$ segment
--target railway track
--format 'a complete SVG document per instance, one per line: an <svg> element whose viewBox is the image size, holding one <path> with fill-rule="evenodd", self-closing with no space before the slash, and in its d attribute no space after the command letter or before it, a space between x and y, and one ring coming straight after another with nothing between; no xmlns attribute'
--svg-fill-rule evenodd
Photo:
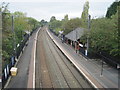
<svg viewBox="0 0 120 90"><path fill-rule="evenodd" d="M84 79L84 77L82 75L80 75L79 71L76 70L76 68L74 66L67 58L65 58L65 56L63 55L63 53L61 53L61 51L58 49L58 47L56 47L56 45L53 43L53 41L50 42L53 43L53 45L57 53L60 57L63 63L65 64L67 68L71 73L76 80L78 82L81 88L93 88L87 83L86 79ZM56 60L57 61L57 60ZM58 63L59 64L59 63ZM86 83L87 83L87 84Z"/></svg>
<svg viewBox="0 0 120 90"><path fill-rule="evenodd" d="M36 57L36 73L35 87L38 88L54 88L52 89L59 88L69 88L67 89L78 88L84 89L87 88L92 88L92 87L82 76L76 69L73 64L69 61L57 47L53 42L46 32L46 28L42 28L39 33L38 38L37 46Z"/></svg>
<svg viewBox="0 0 120 90"><path fill-rule="evenodd" d="M35 84L37 88L53 88L52 85L49 74L48 67L47 67L45 54L43 45L43 41L42 38L43 40L42 33L43 30L42 29L39 33L38 38L39 38L41 39L38 39L37 44L38 47L36 51L37 55L36 56L36 65L35 70L36 68L35 76L36 74L36 79L35 82L36 80Z"/></svg>

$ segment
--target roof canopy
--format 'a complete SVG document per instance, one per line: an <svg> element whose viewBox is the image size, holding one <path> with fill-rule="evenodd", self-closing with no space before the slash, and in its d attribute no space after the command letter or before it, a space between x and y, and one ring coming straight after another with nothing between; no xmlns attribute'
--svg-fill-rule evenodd
<svg viewBox="0 0 120 90"><path fill-rule="evenodd" d="M64 36L67 38L73 41L77 41L84 33L84 30L86 29L82 28L76 28L76 29L72 31L66 35Z"/></svg>

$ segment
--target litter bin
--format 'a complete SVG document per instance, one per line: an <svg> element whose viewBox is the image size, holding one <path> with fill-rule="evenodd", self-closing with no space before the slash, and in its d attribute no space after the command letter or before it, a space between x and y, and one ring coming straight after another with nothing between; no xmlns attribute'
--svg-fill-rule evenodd
<svg viewBox="0 0 120 90"><path fill-rule="evenodd" d="M10 71L11 71L11 75L14 76L18 75L17 74L17 68L16 67L12 67Z"/></svg>

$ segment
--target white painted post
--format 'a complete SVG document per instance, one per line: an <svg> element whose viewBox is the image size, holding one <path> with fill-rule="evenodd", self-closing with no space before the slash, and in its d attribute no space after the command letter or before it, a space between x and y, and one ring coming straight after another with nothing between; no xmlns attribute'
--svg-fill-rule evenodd
<svg viewBox="0 0 120 90"><path fill-rule="evenodd" d="M7 73L9 76L9 66L7 64Z"/></svg>
<svg viewBox="0 0 120 90"><path fill-rule="evenodd" d="M87 57L87 49L85 49L85 54Z"/></svg>
<svg viewBox="0 0 120 90"><path fill-rule="evenodd" d="M7 79L7 75L6 68L4 70L5 75L5 79Z"/></svg>

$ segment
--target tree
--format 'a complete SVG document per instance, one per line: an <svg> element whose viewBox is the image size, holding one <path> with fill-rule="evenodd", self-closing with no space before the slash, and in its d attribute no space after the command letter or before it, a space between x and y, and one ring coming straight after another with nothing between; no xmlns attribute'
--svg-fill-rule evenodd
<svg viewBox="0 0 120 90"><path fill-rule="evenodd" d="M68 21L68 19L69 21L68 14L64 16L64 21Z"/></svg>
<svg viewBox="0 0 120 90"><path fill-rule="evenodd" d="M57 17L53 16L50 18L50 22L52 22L56 20L56 18Z"/></svg>
<svg viewBox="0 0 120 90"><path fill-rule="evenodd" d="M111 18L111 16L116 14L118 7L119 5L120 7L120 0L119 2L115 1L115 3L114 1L108 9L106 15L107 18Z"/></svg>
<svg viewBox="0 0 120 90"><path fill-rule="evenodd" d="M107 53L113 56L118 56L120 55L119 52L120 50L118 48L118 42L119 38L118 33L118 19L117 21L118 14L116 13L115 15L110 18L112 19L103 18L93 19L92 22L91 27L91 31L84 34L82 38L80 39L84 42L87 38L88 34L90 38L90 50L91 54L93 52L97 53L98 52L102 52L102 51Z"/></svg>
<svg viewBox="0 0 120 90"><path fill-rule="evenodd" d="M49 22L49 28L51 29L58 34L59 31L64 31L64 34L66 34L79 27L82 25L81 20L82 19L76 18L75 18L68 20L68 15L65 15L64 19L61 21L54 19L52 19L56 17L52 17L50 21L52 22Z"/></svg>
<svg viewBox="0 0 120 90"><path fill-rule="evenodd" d="M10 12L8 9L8 4L5 4L5 2L3 7L2 5L3 9L1 10L2 14L2 58L3 66L8 63L9 63L10 59L9 61L10 57L14 54L14 47L13 43L14 43L13 37L14 35L12 31L12 20L11 16L14 16L14 30L15 32L16 46L19 42L19 44L22 42L20 41L24 39L23 36L24 35L26 30L33 29L32 25L33 27L34 25L34 29L37 25L38 23L38 21L34 20L36 19L26 17L26 14L21 12L17 12L11 13Z"/></svg>
<svg viewBox="0 0 120 90"><path fill-rule="evenodd" d="M39 26L39 22L35 19L31 17L28 17L27 19L29 26L28 27L30 31L31 31L37 27Z"/></svg>
<svg viewBox="0 0 120 90"><path fill-rule="evenodd" d="M87 25L86 27L87 24L89 12L89 2L87 0L84 5L83 10L81 17L83 27L85 27L86 29Z"/></svg>
<svg viewBox="0 0 120 90"><path fill-rule="evenodd" d="M55 30L57 29L55 28L61 28L62 23L60 22L62 21L56 20L55 20L49 23L49 25L50 29Z"/></svg>
<svg viewBox="0 0 120 90"><path fill-rule="evenodd" d="M43 19L40 21L40 25L43 26L47 24L48 22Z"/></svg>
<svg viewBox="0 0 120 90"><path fill-rule="evenodd" d="M13 51L13 37L12 39L13 34L11 32L11 14L9 10L8 9L8 4L10 3L2 3L0 14L3 14L1 15L2 29L2 37L1 35L2 39L2 67L6 66L4 65L10 62L9 61L10 55L12 55Z"/></svg>
<svg viewBox="0 0 120 90"><path fill-rule="evenodd" d="M25 13L19 12L18 11L13 13L14 19L14 28L16 40L16 43L20 43L22 39L23 40L24 39L23 36L25 33L25 31L29 31L29 27L28 29L29 26L27 18Z"/></svg>
<svg viewBox="0 0 120 90"><path fill-rule="evenodd" d="M11 19L10 15L11 15L9 10L7 9L8 7L9 2L8 4L7 2L7 4L3 2L1 8L2 6L1 10L2 14L2 46L3 50L2 51L2 55L3 59L8 58L9 58L9 53L12 52L13 48L11 43L13 43L8 41L11 40L12 38L12 33L10 32L11 28L10 26L11 24ZM10 48L9 50L7 49Z"/></svg>
<svg viewBox="0 0 120 90"><path fill-rule="evenodd" d="M75 19L71 19L65 23L64 23L62 27L64 31L64 34L67 34L73 30L81 26L81 19L77 18L73 18Z"/></svg>
<svg viewBox="0 0 120 90"><path fill-rule="evenodd" d="M30 32L35 29L36 29L37 26L38 28L39 22L37 20L31 17L26 17L26 13L20 12L16 11L18 12L14 12L13 14L14 18L14 28L16 36L17 43L18 43L22 42L20 41L24 39L23 36L26 32L24 31L30 31Z"/></svg>

